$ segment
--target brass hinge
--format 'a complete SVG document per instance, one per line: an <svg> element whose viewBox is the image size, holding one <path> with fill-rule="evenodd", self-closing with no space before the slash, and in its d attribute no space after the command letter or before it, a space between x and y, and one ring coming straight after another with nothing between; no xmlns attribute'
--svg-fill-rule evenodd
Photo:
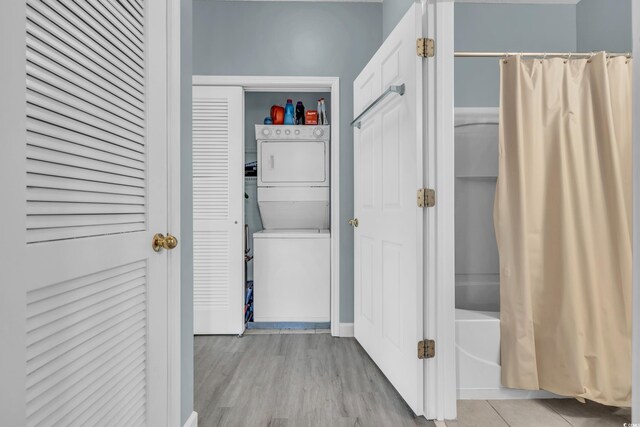
<svg viewBox="0 0 640 427"><path fill-rule="evenodd" d="M426 339L418 342L418 359L426 359L435 357L435 340Z"/></svg>
<svg viewBox="0 0 640 427"><path fill-rule="evenodd" d="M417 196L417 203L418 207L431 207L435 206L435 190L426 188L418 189Z"/></svg>
<svg viewBox="0 0 640 427"><path fill-rule="evenodd" d="M418 38L416 43L417 49L417 55L424 58L433 57L435 56L435 40L428 38Z"/></svg>

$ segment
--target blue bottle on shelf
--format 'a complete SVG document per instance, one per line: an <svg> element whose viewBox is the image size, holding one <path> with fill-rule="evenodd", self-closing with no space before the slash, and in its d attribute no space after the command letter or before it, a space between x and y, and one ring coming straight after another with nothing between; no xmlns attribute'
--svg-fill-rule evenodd
<svg viewBox="0 0 640 427"><path fill-rule="evenodd" d="M292 99L287 99L287 104L286 102L285 108L284 125L294 125L295 123L295 113Z"/></svg>

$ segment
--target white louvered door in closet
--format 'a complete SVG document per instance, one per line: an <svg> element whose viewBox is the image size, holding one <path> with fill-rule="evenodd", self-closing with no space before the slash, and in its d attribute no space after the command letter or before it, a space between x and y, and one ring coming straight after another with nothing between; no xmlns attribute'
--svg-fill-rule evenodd
<svg viewBox="0 0 640 427"><path fill-rule="evenodd" d="M167 233L167 5L165 0L45 0L3 1L0 7L0 86L1 108L0 195L2 200L0 294L0 385L0 425L47 425L84 426L167 425L167 250L155 253L150 246L154 233Z"/></svg>
<svg viewBox="0 0 640 427"><path fill-rule="evenodd" d="M244 93L241 87L197 86L193 86L193 123L193 221L194 245L193 249L194 295L194 334L241 334L244 330L243 312L244 298L244 254L243 250L244 234L244 138Z"/></svg>

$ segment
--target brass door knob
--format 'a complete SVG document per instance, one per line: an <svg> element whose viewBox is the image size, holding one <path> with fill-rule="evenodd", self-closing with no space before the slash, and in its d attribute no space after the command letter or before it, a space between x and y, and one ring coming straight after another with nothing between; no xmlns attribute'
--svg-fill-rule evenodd
<svg viewBox="0 0 640 427"><path fill-rule="evenodd" d="M173 249L177 246L178 242L177 238L168 233L166 237L161 233L154 234L152 241L152 247L155 252L159 252L162 248L169 250Z"/></svg>
<svg viewBox="0 0 640 427"><path fill-rule="evenodd" d="M359 220L356 218L352 219L351 218L348 222L350 225L354 227L358 227L359 223Z"/></svg>

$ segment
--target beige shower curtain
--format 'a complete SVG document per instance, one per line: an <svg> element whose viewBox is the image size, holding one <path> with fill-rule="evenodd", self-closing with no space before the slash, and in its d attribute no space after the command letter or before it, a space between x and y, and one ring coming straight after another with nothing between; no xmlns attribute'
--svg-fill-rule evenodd
<svg viewBox="0 0 640 427"><path fill-rule="evenodd" d="M502 382L507 388L542 389L555 393L617 406L629 406L631 394L631 320L632 98L632 63L624 57L608 58L601 52L590 59L547 59L526 60L516 56L501 61L501 81L499 171L494 210L494 220L500 257Z"/></svg>

